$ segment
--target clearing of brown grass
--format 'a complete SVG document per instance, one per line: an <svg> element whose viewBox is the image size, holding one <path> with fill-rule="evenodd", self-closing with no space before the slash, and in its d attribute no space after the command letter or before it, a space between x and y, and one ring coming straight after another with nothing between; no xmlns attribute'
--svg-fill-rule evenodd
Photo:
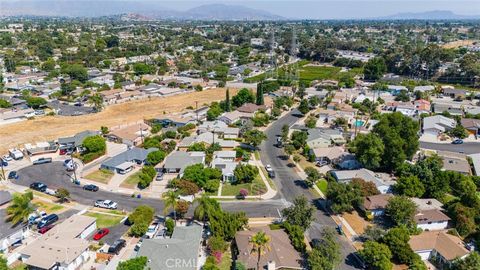
<svg viewBox="0 0 480 270"><path fill-rule="evenodd" d="M157 97L108 106L102 111L98 113L80 116L50 116L4 125L0 127L0 153L5 153L9 148L16 147L23 147L23 144L56 139L63 136L68 136L88 129L93 130L97 130L102 126L110 127L115 126L122 125L157 116L166 113L180 112L189 106L195 107L197 101L198 106L225 99L225 89L221 88L216 88L199 92L195 92L163 98ZM238 89L230 89L230 96L234 95Z"/></svg>
<svg viewBox="0 0 480 270"><path fill-rule="evenodd" d="M446 49L453 49L465 46L469 46L474 44L474 43L479 41L474 40L457 40L459 41L454 41L446 43L441 46L442 47Z"/></svg>
<svg viewBox="0 0 480 270"><path fill-rule="evenodd" d="M345 219L355 232L355 233L359 235L363 234L370 223L366 221L355 211L351 212L353 213L345 213L341 216Z"/></svg>

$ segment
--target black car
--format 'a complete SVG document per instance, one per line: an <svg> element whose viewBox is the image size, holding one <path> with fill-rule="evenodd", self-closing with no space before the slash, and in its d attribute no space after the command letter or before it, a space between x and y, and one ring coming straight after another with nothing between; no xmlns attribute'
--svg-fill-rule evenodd
<svg viewBox="0 0 480 270"><path fill-rule="evenodd" d="M9 171L8 178L8 179L13 180L18 180L19 178L19 176L17 172L15 171L11 171L10 173Z"/></svg>
<svg viewBox="0 0 480 270"><path fill-rule="evenodd" d="M37 227L39 230L54 223L59 220L59 219L58 215L54 214L51 214L45 217L38 223Z"/></svg>
<svg viewBox="0 0 480 270"><path fill-rule="evenodd" d="M83 189L87 191L91 191L95 192L99 190L98 186L91 184L87 184L89 185L85 185L84 184Z"/></svg>
<svg viewBox="0 0 480 270"><path fill-rule="evenodd" d="M40 158L37 160L33 161L33 165L37 165L42 164L50 163L52 162L52 158Z"/></svg>
<svg viewBox="0 0 480 270"><path fill-rule="evenodd" d="M107 253L114 254L118 255L122 248L126 246L126 240L122 239L117 239L109 248Z"/></svg>
<svg viewBox="0 0 480 270"><path fill-rule="evenodd" d="M269 170L271 171L268 171L268 176L271 178L275 178L275 172L273 170Z"/></svg>
<svg viewBox="0 0 480 270"><path fill-rule="evenodd" d="M35 182L30 185L30 188L37 191L44 192L47 190L47 185L44 184L40 182Z"/></svg>

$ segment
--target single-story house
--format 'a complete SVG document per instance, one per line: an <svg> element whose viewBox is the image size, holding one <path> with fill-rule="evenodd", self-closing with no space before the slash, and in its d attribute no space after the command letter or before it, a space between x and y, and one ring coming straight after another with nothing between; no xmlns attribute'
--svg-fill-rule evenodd
<svg viewBox="0 0 480 270"><path fill-rule="evenodd" d="M206 156L204 152L198 152L194 151L190 152L180 151L176 151L167 156L163 164L158 164L155 168L158 172L173 173L182 173L185 168L191 165L198 164L205 164L205 160Z"/></svg>
<svg viewBox="0 0 480 270"><path fill-rule="evenodd" d="M257 263L257 255L252 253L252 245L250 242L251 238L258 232L264 232L270 239L269 246L270 244L270 249L266 249L260 258L260 265L261 269L277 270L278 269L304 269L302 266L302 257L292 246L288 235L282 230L272 230L267 226L262 227L252 227L250 230L240 231L236 233L234 243L236 247L237 255L236 253L237 261L241 262L247 269L256 269Z"/></svg>
<svg viewBox="0 0 480 270"><path fill-rule="evenodd" d="M226 140L219 138L219 134L214 134L210 132L206 132L204 133L183 138L182 141L179 142L178 147L181 150L185 150L192 145L196 143L203 143L209 145L216 143L214 144L219 144L222 149L225 150L230 150L235 148L238 144L238 142L231 140Z"/></svg>
<svg viewBox="0 0 480 270"><path fill-rule="evenodd" d="M446 104L440 103L435 103L434 102L432 111L435 113L440 114L444 112L448 112L449 114L454 115L463 116L464 112L461 105L450 103Z"/></svg>
<svg viewBox="0 0 480 270"><path fill-rule="evenodd" d="M239 128L236 128L230 127L224 122L216 120L217 121L207 121L198 126L197 133L200 134L207 132L213 132L217 134L226 139L234 139L238 138L239 132Z"/></svg>
<svg viewBox="0 0 480 270"><path fill-rule="evenodd" d="M69 137L59 138L58 140L59 148L60 150L65 149L70 150L68 149L75 150L79 150L82 146L84 139L91 136L99 135L101 133L98 131L94 131L86 130L88 131L83 131L74 135L75 136Z"/></svg>
<svg viewBox="0 0 480 270"><path fill-rule="evenodd" d="M424 198L426 199L418 198L411 198L412 201L416 204L417 208L418 211L431 210L437 209L438 210L442 210L443 206L443 204L439 201L433 198Z"/></svg>
<svg viewBox="0 0 480 270"><path fill-rule="evenodd" d="M434 115L436 116L425 117L423 120L423 133L435 136L441 135L439 134L443 133L447 132L456 127L456 121L453 119L445 117L441 115Z"/></svg>
<svg viewBox="0 0 480 270"><path fill-rule="evenodd" d="M152 148L146 149L134 147L117 155L106 160L101 164L101 168L117 172L118 173L123 174L131 171L136 164L138 165L145 164L147 156L150 153L159 150L156 148Z"/></svg>
<svg viewBox="0 0 480 270"><path fill-rule="evenodd" d="M417 113L417 111L416 106L409 102L402 102L398 104L395 109L396 112L399 112L406 116L411 117L415 116Z"/></svg>
<svg viewBox="0 0 480 270"><path fill-rule="evenodd" d="M421 93L432 91L436 90L434 89L436 88L432 85L428 85L424 86L415 86L413 90L414 94L416 92L423 92Z"/></svg>
<svg viewBox="0 0 480 270"><path fill-rule="evenodd" d="M346 143L346 141L341 131L332 129L320 128L316 128L314 129L310 129L307 131L308 135L307 140L307 145L312 149L326 147L328 147L334 144L339 145Z"/></svg>
<svg viewBox="0 0 480 270"><path fill-rule="evenodd" d="M58 147L58 146L55 142L51 141L47 142L37 142L37 143L33 145L29 143L25 144L25 148L26 152L30 155L44 154L49 153L53 153L57 151Z"/></svg>
<svg viewBox="0 0 480 270"><path fill-rule="evenodd" d="M419 211L415 214L414 219L417 225L417 228L428 231L439 230L443 230L448 227L448 223L451 219L441 211L437 209L432 209L430 210L423 210Z"/></svg>
<svg viewBox="0 0 480 270"><path fill-rule="evenodd" d="M234 182L235 180L234 171L236 167L239 163L235 162L236 155L236 151L215 151L213 154L213 160L210 167L220 169L222 172L222 177L224 182Z"/></svg>
<svg viewBox="0 0 480 270"><path fill-rule="evenodd" d="M443 170L453 171L461 173L466 175L470 175L471 174L471 170L470 165L465 154L458 153L445 151L437 151L438 156L442 158L443 164Z"/></svg>
<svg viewBox="0 0 480 270"><path fill-rule="evenodd" d="M386 174L376 173L368 169L362 168L363 169L351 170L338 170L330 171L331 175L340 183L348 183L354 179L358 178L375 184L379 192L383 194L391 193L392 187L396 182L388 178Z"/></svg>
<svg viewBox="0 0 480 270"><path fill-rule="evenodd" d="M328 164L334 163L335 164L341 161L344 156L349 154L341 147L336 146L332 147L317 148L309 150L311 155L312 153L315 157L315 161L320 162L325 162Z"/></svg>
<svg viewBox="0 0 480 270"><path fill-rule="evenodd" d="M253 114L259 111L264 111L268 113L269 112L269 108L267 106L263 105L257 105L253 103L246 103L241 106L242 107L237 108L237 111L245 113L251 113Z"/></svg>
<svg viewBox="0 0 480 270"><path fill-rule="evenodd" d="M472 154L468 156L471 158L473 165L474 175L479 176L480 176L480 153L476 153L478 154Z"/></svg>
<svg viewBox="0 0 480 270"><path fill-rule="evenodd" d="M462 118L461 121L461 125L467 130L469 134L474 135L476 136L480 134L480 119L466 118Z"/></svg>
<svg viewBox="0 0 480 270"><path fill-rule="evenodd" d="M83 264L90 259L90 254L89 249L90 243L85 239L97 229L95 218L82 215L74 215L56 226L51 230L42 235L36 240L28 245L23 249L19 251L21 259L30 269L47 269L70 270L81 268Z"/></svg>
<svg viewBox="0 0 480 270"><path fill-rule="evenodd" d="M22 223L14 226L9 222L7 220L8 215L6 209L2 208L0 211L0 253L4 253L4 254L8 252L9 248L15 244L20 243L28 236L30 232L26 223Z"/></svg>
<svg viewBox="0 0 480 270"><path fill-rule="evenodd" d="M417 235L412 235L408 243L414 252L420 256L422 260L426 261L429 260L435 260L435 262L441 265L450 266L453 261L457 259L462 259L466 257L470 254L469 250L465 248L465 245L462 240L458 237L448 233L447 231L425 231Z"/></svg>
<svg viewBox="0 0 480 270"><path fill-rule="evenodd" d="M362 210L365 211L367 217L372 218L378 217L384 215L386 206L387 206L389 199L393 197L393 195L391 194L380 194L378 195L374 195L365 197L363 205L361 205Z"/></svg>
<svg viewBox="0 0 480 270"><path fill-rule="evenodd" d="M423 113L430 114L431 110L431 104L428 100L420 99L414 101L414 105L417 111L418 115L420 115Z"/></svg>
<svg viewBox="0 0 480 270"><path fill-rule="evenodd" d="M149 120L152 124L159 124L163 126L164 127L172 126L177 127L181 127L191 123L196 125L196 118L194 118L190 116L183 117L176 115L162 115L153 118Z"/></svg>
<svg viewBox="0 0 480 270"><path fill-rule="evenodd" d="M147 267L149 269L167 269L190 270L197 270L201 268L200 254L202 254L203 231L202 226L196 225L189 226L176 226L171 237L172 238L167 238L145 239L142 244L136 256L144 256L148 258Z"/></svg>
<svg viewBox="0 0 480 270"><path fill-rule="evenodd" d="M241 122L243 123L249 120L254 117L254 114L253 113L249 113L241 112L236 110L234 111L225 113L218 118L218 120L222 121L229 125L233 124L240 121Z"/></svg>
<svg viewBox="0 0 480 270"><path fill-rule="evenodd" d="M448 88L444 88L443 90L443 94L444 96L448 96L454 99L465 99L467 94L467 91L463 89L456 89Z"/></svg>
<svg viewBox="0 0 480 270"><path fill-rule="evenodd" d="M136 146L142 144L145 137L149 136L150 134L151 127L144 123L138 123L140 124L135 124L122 127L118 129L112 130L110 132L106 137L110 140L116 142L123 143L129 146Z"/></svg>

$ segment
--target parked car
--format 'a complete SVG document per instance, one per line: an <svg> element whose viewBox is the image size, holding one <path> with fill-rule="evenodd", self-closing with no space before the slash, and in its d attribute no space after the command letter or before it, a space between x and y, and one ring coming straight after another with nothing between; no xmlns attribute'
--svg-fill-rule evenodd
<svg viewBox="0 0 480 270"><path fill-rule="evenodd" d="M47 213L43 211L39 212L35 212L29 215L28 220L28 224L32 225L35 224L36 224L45 217L47 216Z"/></svg>
<svg viewBox="0 0 480 270"><path fill-rule="evenodd" d="M138 241L134 248L134 251L138 252L143 242L143 239L140 239L139 242Z"/></svg>
<svg viewBox="0 0 480 270"><path fill-rule="evenodd" d="M329 164L328 163L327 161L319 161L314 164L318 167L321 167Z"/></svg>
<svg viewBox="0 0 480 270"><path fill-rule="evenodd" d="M452 140L452 144L463 144L463 140L461 139L457 139L453 141Z"/></svg>
<svg viewBox="0 0 480 270"><path fill-rule="evenodd" d="M43 227L37 231L41 234L44 234L54 227L56 225L53 224Z"/></svg>
<svg viewBox="0 0 480 270"><path fill-rule="evenodd" d="M117 239L109 248L107 253L114 254L118 255L122 248L126 246L126 241L123 239Z"/></svg>
<svg viewBox="0 0 480 270"><path fill-rule="evenodd" d="M0 165L4 167L8 166L8 162L1 158L0 159Z"/></svg>
<svg viewBox="0 0 480 270"><path fill-rule="evenodd" d="M268 176L271 178L275 178L275 173L272 169L271 171L266 171L268 172Z"/></svg>
<svg viewBox="0 0 480 270"><path fill-rule="evenodd" d="M83 188L84 190L89 191L95 192L99 190L98 186L91 184L87 184L89 185L84 185Z"/></svg>
<svg viewBox="0 0 480 270"><path fill-rule="evenodd" d="M52 196L57 196L57 192L56 190L47 188L44 192L45 193Z"/></svg>
<svg viewBox="0 0 480 270"><path fill-rule="evenodd" d="M30 188L37 191L44 192L47 190L47 185L44 184L40 182L35 182L30 185Z"/></svg>
<svg viewBox="0 0 480 270"><path fill-rule="evenodd" d="M4 160L8 162L8 161L12 161L13 160L11 156L7 155L5 155L1 158Z"/></svg>
<svg viewBox="0 0 480 270"><path fill-rule="evenodd" d="M159 227L159 225L157 224L153 224L149 226L145 235L147 239L154 237Z"/></svg>
<svg viewBox="0 0 480 270"><path fill-rule="evenodd" d="M58 215L54 214L50 214L39 221L37 227L39 229L41 229L47 226L51 225L57 221L58 221L59 218Z"/></svg>
<svg viewBox="0 0 480 270"><path fill-rule="evenodd" d="M110 209L117 209L117 203L110 200L96 200L94 206L96 207Z"/></svg>
<svg viewBox="0 0 480 270"><path fill-rule="evenodd" d="M93 239L98 241L99 240L101 239L105 236L110 232L108 228L102 228L104 229L99 229L95 234L93 238Z"/></svg>
<svg viewBox="0 0 480 270"><path fill-rule="evenodd" d="M265 167L266 171L268 172L269 171L273 171L273 170L270 164L267 164Z"/></svg>
<svg viewBox="0 0 480 270"><path fill-rule="evenodd" d="M12 180L15 179L13 180L17 180L19 179L19 175L18 175L17 171L11 171L10 173L9 171L8 178L8 179Z"/></svg>
<svg viewBox="0 0 480 270"><path fill-rule="evenodd" d="M38 165L43 164L50 163L52 162L52 158L40 158L38 159L34 161L33 160L33 165Z"/></svg>

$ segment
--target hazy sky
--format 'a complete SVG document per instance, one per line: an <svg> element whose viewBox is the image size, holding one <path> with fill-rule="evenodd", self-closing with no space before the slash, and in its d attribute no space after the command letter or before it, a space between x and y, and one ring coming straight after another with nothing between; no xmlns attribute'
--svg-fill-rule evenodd
<svg viewBox="0 0 480 270"><path fill-rule="evenodd" d="M234 0L207 1L197 0L179 0L175 1L153 0L138 0L144 2L148 1L155 2L155 6L162 6L169 9L174 9L183 10L204 4L219 3L240 5L265 10L275 14L290 18L332 19L365 18L386 16L398 13L411 12L419 12L437 10L448 10L461 15L480 15L480 0L452 0L448 1L428 0L338 0L305 0L295 1L261 0L246 0L242 1ZM2 2L6 2L19 1L23 2L44 1L42 0L0 0L0 7ZM133 2L137 0L108 0L109 1L126 1ZM59 1L72 1L79 2L79 0L56 0Z"/></svg>

